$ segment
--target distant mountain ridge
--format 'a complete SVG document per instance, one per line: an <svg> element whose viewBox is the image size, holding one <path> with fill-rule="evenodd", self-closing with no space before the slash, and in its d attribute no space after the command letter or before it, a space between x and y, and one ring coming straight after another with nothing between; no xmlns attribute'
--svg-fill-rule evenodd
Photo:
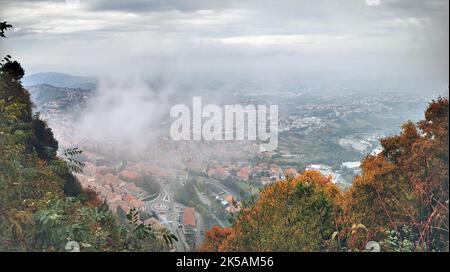
<svg viewBox="0 0 450 272"><path fill-rule="evenodd" d="M67 102L72 102L80 100L87 99L90 95L92 91L91 89L77 88L60 87L56 87L52 85L46 84L41 84L37 85L33 85L25 88L29 91L32 100L38 107L48 102L54 102L63 100Z"/></svg>
<svg viewBox="0 0 450 272"><path fill-rule="evenodd" d="M94 77L90 77L76 76L62 73L50 72L45 72L43 73L38 73L27 76L22 79L22 84L25 86L30 86L46 84L51 85L56 87L69 88L95 89L97 84L97 79Z"/></svg>

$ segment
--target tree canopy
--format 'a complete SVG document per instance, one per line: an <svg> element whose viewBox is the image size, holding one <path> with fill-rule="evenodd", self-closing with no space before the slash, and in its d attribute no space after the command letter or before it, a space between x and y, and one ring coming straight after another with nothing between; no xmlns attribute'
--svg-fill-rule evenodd
<svg viewBox="0 0 450 272"><path fill-rule="evenodd" d="M362 160L362 173L354 178L353 184L348 191L342 192L327 178L316 172L307 171L295 178L277 182L265 188L257 200L242 211L232 227L228 229L214 228L206 234L206 239L201 248L206 251L355 251L366 250L369 241L378 242L385 251L449 251L448 206L449 197L448 158L449 150L448 121L448 98L439 98L431 102L425 113L425 119L415 124L409 121L403 125L401 134L380 140L384 151L377 156L368 156Z"/></svg>

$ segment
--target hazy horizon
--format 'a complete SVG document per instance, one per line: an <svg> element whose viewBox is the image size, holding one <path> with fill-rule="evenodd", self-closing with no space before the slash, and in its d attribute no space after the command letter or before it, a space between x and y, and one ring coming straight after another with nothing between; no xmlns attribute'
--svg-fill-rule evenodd
<svg viewBox="0 0 450 272"><path fill-rule="evenodd" d="M312 1L267 1L120 1L74 1L20 1L0 0L2 6L1 17L16 27L8 34L8 43L2 43L2 50L20 61L28 74L51 71L80 75L114 78L121 80L136 77L158 79L177 82L182 81L200 82L214 80L233 83L244 80L282 82L291 80L329 82L350 87L354 82L362 82L368 85L380 84L380 88L394 89L400 87L434 92L448 87L449 31L448 19L449 3L445 0L384 0Z"/></svg>

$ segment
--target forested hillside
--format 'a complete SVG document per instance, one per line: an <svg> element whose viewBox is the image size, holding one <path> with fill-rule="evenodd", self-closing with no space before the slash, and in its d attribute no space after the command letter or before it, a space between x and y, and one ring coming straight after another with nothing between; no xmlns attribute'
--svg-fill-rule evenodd
<svg viewBox="0 0 450 272"><path fill-rule="evenodd" d="M342 192L327 178L314 171L307 171L293 179L278 182L265 188L256 200L246 204L242 212L238 215L232 228L224 229L216 227L208 232L201 250L208 251L360 251L364 250L401 251L449 251L449 213L448 209L449 199L448 157L449 151L448 117L449 109L447 98L440 98L431 102L425 113L425 119L416 124L409 122L404 124L401 134L381 140L383 152L376 156L368 156L362 162L362 173L354 179L353 184L348 191Z"/></svg>
<svg viewBox="0 0 450 272"><path fill-rule="evenodd" d="M70 241L76 241L83 251L156 251L168 250L171 239L177 239L166 231L153 231L150 226L141 224L133 210L127 215L128 223L123 226L119 225L115 216L108 210L108 206L97 200L95 193L83 191L80 185L71 172L81 170L82 165L73 156L82 152L76 149L66 151L63 160L57 156L58 144L54 137L51 129L37 115L33 115L33 106L28 91L21 85L21 80L25 73L21 65L8 55L1 61L0 74L0 251L57 251L74 250L66 245ZM5 38L5 31L12 27L5 22L0 25L1 37Z"/></svg>

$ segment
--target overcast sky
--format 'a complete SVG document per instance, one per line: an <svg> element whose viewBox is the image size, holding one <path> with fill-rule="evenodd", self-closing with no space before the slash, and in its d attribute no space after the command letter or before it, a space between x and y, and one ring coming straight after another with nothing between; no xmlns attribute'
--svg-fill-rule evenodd
<svg viewBox="0 0 450 272"><path fill-rule="evenodd" d="M436 86L448 86L449 46L449 0L126 0L110 0L24 1L0 0L0 20L5 20L14 25L15 29L9 33L8 39L1 41L1 50L12 55L22 63L28 73L54 71L88 75L105 75L125 70L132 73L175 75L174 73L195 73L197 77L208 74L220 75L224 78L230 77L258 76L263 79L279 79L283 77L334 77L367 79L397 79L411 82L419 81Z"/></svg>

